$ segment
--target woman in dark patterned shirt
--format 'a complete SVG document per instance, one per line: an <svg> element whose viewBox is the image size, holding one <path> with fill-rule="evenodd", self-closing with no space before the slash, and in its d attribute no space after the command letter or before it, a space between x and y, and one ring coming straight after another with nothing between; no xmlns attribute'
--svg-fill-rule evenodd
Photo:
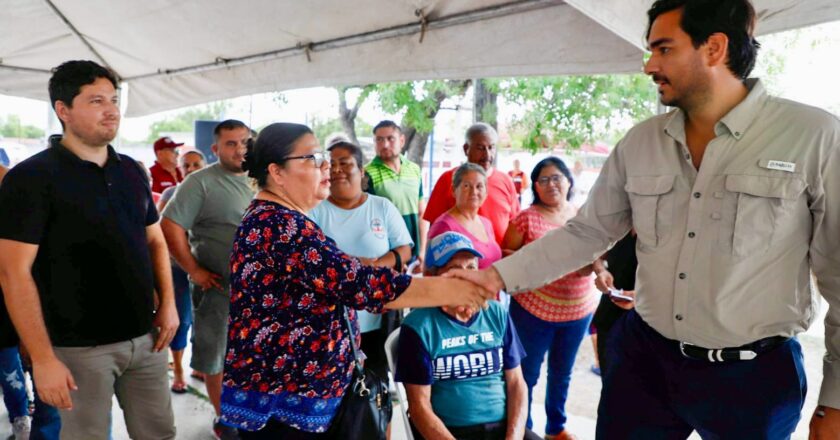
<svg viewBox="0 0 840 440"><path fill-rule="evenodd" d="M222 421L242 430L242 438L324 439L352 375L353 355L342 312L345 305L355 326L355 309L378 313L385 309L449 305L480 305L495 295L466 282L433 278L412 278L389 269L361 265L359 260L340 251L305 214L329 195L328 162L311 130L303 125L279 123L266 126L248 153L245 164L250 176L257 180L260 191L246 212L236 235L231 260L231 303L222 398Z"/></svg>

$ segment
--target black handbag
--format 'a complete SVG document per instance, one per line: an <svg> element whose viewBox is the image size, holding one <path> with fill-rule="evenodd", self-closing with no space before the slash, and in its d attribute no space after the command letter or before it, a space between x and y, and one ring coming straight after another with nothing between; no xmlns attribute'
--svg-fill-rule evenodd
<svg viewBox="0 0 840 440"><path fill-rule="evenodd" d="M329 430L333 438L352 440L385 440L387 427L391 419L393 410L388 381L377 376L372 370L363 368L355 342L355 333L346 308L343 309L344 319L349 334L354 357L354 368L352 380L342 400L337 414Z"/></svg>

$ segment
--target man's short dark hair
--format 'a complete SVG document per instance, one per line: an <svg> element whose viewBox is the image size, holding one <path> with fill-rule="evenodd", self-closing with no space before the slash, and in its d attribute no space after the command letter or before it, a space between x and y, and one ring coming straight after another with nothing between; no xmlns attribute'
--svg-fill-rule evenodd
<svg viewBox="0 0 840 440"><path fill-rule="evenodd" d="M734 75L742 80L747 78L755 66L757 54L760 44L753 38L756 16L753 6L749 0L656 0L648 12L649 22L645 38L649 38L652 25L656 18L665 13L682 8L681 29L691 37L694 48L698 48L707 41L711 34L719 32L725 34L728 38L728 57L727 66Z"/></svg>
<svg viewBox="0 0 840 440"><path fill-rule="evenodd" d="M403 133L403 132L400 126L393 121L391 120L381 120L373 129L373 134L375 135L377 130L381 129L382 128L392 128L396 130L401 134Z"/></svg>
<svg viewBox="0 0 840 440"><path fill-rule="evenodd" d="M222 130L232 130L242 128L247 129L250 134L251 129L245 124L241 121L233 119L229 119L221 122L216 125L214 129L214 142L218 142Z"/></svg>
<svg viewBox="0 0 840 440"><path fill-rule="evenodd" d="M71 60L63 63L52 70L52 76L49 81L48 87L51 103L54 109L56 101L62 101L67 107L72 107L72 101L80 92L82 86L92 84L99 78L106 78L111 82L115 89L118 87L118 81L116 75L109 69L89 60Z"/></svg>

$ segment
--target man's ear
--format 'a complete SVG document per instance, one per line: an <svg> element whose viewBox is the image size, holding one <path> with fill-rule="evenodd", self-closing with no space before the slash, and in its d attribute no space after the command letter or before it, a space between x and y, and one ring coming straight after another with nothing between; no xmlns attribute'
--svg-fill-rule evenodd
<svg viewBox="0 0 840 440"><path fill-rule="evenodd" d="M56 101L54 106L54 110L58 118L65 123L67 123L70 117L69 113L72 108L66 104L61 100Z"/></svg>
<svg viewBox="0 0 840 440"><path fill-rule="evenodd" d="M728 43L729 38L723 33L717 32L710 35L704 45L704 54L706 58L706 62L709 67L720 66L726 66L728 59Z"/></svg>
<svg viewBox="0 0 840 440"><path fill-rule="evenodd" d="M211 149L212 153L218 157L218 145L215 143L211 145Z"/></svg>
<svg viewBox="0 0 840 440"><path fill-rule="evenodd" d="M469 145L468 143L464 143L463 148L463 150L466 157L468 155Z"/></svg>

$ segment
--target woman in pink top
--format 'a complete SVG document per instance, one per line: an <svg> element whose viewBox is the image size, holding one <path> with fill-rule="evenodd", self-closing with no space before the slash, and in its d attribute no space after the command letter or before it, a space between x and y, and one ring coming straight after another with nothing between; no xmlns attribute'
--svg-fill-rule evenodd
<svg viewBox="0 0 840 440"><path fill-rule="evenodd" d="M576 438L565 430L566 417L565 406L572 369L577 351L586 334L599 298L593 287L591 265L538 289L513 296L510 308L510 315L528 355L522 361L521 367L529 390L529 410L532 397L532 390L539 376L542 361L548 351L548 378L545 405L547 417L546 440L563 440ZM576 209L569 201L574 182L571 173L563 161L555 157L548 157L537 164L531 174L534 204L517 215L508 228L503 245L506 253L512 253L527 244L540 238L551 230L563 227L576 213ZM526 427L532 428L530 409Z"/></svg>
<svg viewBox="0 0 840 440"><path fill-rule="evenodd" d="M455 200L455 205L435 220L430 229L428 235L430 239L444 232L451 231L457 232L466 236L472 241L474 248L484 256L479 262L479 269L488 267L501 258L502 254L501 248L495 241L493 228L491 222L486 218L478 214L479 209L487 197L487 181L485 169L473 163L465 163L458 168L453 175L453 192Z"/></svg>

